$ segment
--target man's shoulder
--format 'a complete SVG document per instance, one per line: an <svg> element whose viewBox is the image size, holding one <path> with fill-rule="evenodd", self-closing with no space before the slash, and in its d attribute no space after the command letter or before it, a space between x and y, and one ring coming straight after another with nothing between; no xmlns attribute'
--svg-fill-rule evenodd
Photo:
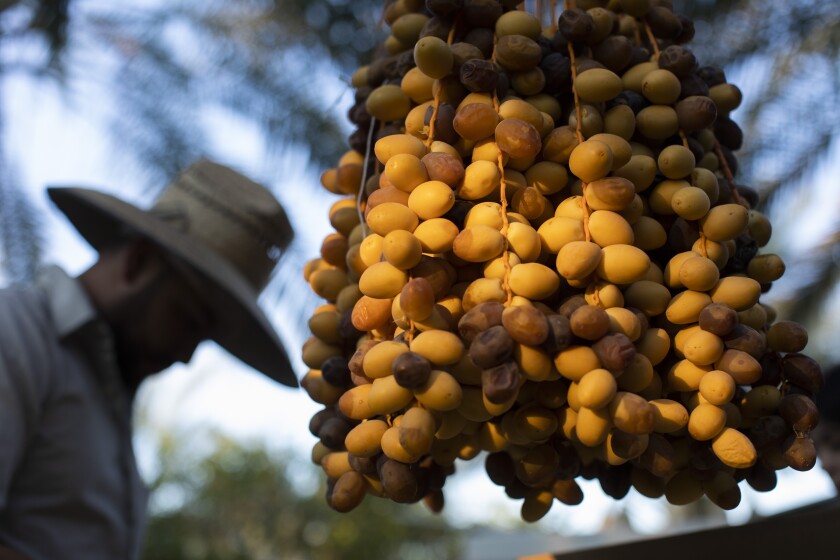
<svg viewBox="0 0 840 560"><path fill-rule="evenodd" d="M0 289L0 346L20 345L25 340L25 347L30 349L43 348L45 340L54 330L47 303L46 295L36 286L13 286Z"/></svg>
<svg viewBox="0 0 840 560"><path fill-rule="evenodd" d="M27 316L40 315L46 315L47 311L45 293L33 285L14 285L6 287L0 288L0 309L3 315L7 313L13 313L17 314L23 311ZM3 318L0 314L0 324Z"/></svg>

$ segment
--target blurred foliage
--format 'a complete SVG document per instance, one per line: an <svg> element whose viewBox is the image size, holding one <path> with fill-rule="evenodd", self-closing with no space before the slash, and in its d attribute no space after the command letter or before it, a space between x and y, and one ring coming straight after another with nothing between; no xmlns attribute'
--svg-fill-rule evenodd
<svg viewBox="0 0 840 560"><path fill-rule="evenodd" d="M430 516L422 505L409 506L370 496L356 509L346 514L338 514L326 505L323 486L314 493L305 492L291 475L293 470L309 469L311 465L298 465L261 447L245 447L217 434L213 439L213 451L202 458L186 450L186 437L167 437L162 444L160 471L152 486L152 514L147 531L144 558L178 560L252 559L319 560L387 560L438 560L459 558L459 535L447 525L445 518Z"/></svg>
<svg viewBox="0 0 840 560"><path fill-rule="evenodd" d="M25 194L11 163L4 160L2 146L0 146L0 258L0 268L9 278L17 280L33 278L41 255L42 240L40 219Z"/></svg>
<svg viewBox="0 0 840 560"><path fill-rule="evenodd" d="M781 226L797 203L806 211L820 205L820 191L826 192L825 185L813 185L816 172L837 148L840 125L840 4L817 0L775 1L751 0L674 0L676 10L693 18L696 23L696 35L690 46L703 64L714 64L738 75L738 84L748 95L733 118L744 131L744 146L737 154L741 165L737 180L758 190L761 196L760 208L768 214L775 225ZM840 281L840 268L836 250L840 235L840 218L829 224L811 224L827 230L807 251L790 249L791 233L777 227L772 249L786 257L788 270L783 281L785 290L780 300L775 290L771 294L784 316L805 323L811 330L825 308L825 303ZM818 200L808 201L809 196L816 196Z"/></svg>
<svg viewBox="0 0 840 560"><path fill-rule="evenodd" d="M378 37L379 3L317 0L168 1L84 2L73 0L4 0L0 2L0 84L11 76L25 76L45 90L58 85L71 99L83 90L103 99L100 108L112 133L115 164L158 188L197 157L209 153L218 135L207 130L207 114L214 111L242 119L258 128L274 154L291 147L309 156L308 164L319 169L335 161L346 149L347 126L345 117L336 111L336 75L349 82L349 74L368 57ZM38 221L25 201L24 189L6 171L11 165L0 151L0 218L2 222L4 271L11 281L27 281L40 258L40 240L32 226ZM0 113L0 133L9 136L15 131L3 128L4 119Z"/></svg>

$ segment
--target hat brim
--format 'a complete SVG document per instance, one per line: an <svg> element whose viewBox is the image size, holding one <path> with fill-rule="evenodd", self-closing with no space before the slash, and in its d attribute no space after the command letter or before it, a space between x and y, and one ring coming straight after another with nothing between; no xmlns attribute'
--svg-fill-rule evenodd
<svg viewBox="0 0 840 560"><path fill-rule="evenodd" d="M218 254L149 213L106 193L79 187L51 187L46 190L51 199L92 247L98 250L112 244L123 235L127 229L151 241L188 266L202 278L207 280L208 293L204 300L224 325L211 339L245 363L281 384L294 387L299 385L284 345L257 302L257 294L237 270Z"/></svg>

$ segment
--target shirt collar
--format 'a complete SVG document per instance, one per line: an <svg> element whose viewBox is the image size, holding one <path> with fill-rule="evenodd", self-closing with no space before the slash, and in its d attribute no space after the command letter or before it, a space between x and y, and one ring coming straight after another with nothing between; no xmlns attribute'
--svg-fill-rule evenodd
<svg viewBox="0 0 840 560"><path fill-rule="evenodd" d="M48 306L59 338L63 340L76 333L87 325L97 320L98 315L87 293L82 286L78 279L70 277L66 272L57 266L49 266L41 271L36 281L37 285L44 291L47 297Z"/></svg>
<svg viewBox="0 0 840 560"><path fill-rule="evenodd" d="M80 345L90 357L94 368L99 378L106 396L111 403L119 418L125 418L130 410L133 391L127 387L121 374L116 357L113 333L105 321L101 319L88 294L78 279L71 277L63 270L55 265L44 268L39 274L35 284L46 294L48 308L59 339L66 342L71 340Z"/></svg>

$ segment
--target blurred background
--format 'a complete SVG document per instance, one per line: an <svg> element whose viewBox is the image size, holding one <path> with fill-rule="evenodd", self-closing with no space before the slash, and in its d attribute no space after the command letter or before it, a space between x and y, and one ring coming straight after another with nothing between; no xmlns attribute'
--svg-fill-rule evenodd
<svg viewBox="0 0 840 560"><path fill-rule="evenodd" d="M351 128L346 114L354 99L349 77L388 33L381 22L382 0L122 0L0 0L0 285L28 281L43 263L57 263L75 275L91 264L96 256L47 202L46 185L91 185L146 207L176 172L202 154L219 160L270 186L288 210L299 234L262 300L295 358L308 335L306 319L319 302L301 276L304 263L318 254L322 238L330 231L326 210L336 198L319 187L319 174L345 152ZM818 467L807 473L782 471L778 488L766 496L743 488L743 504L726 515L706 501L681 509L632 493L618 504L584 481L585 502L574 508L557 503L542 521L526 528L519 520L519 505L487 480L481 459L461 464L445 489L447 505L440 517L423 508L370 499L350 515L338 515L325 505L322 473L308 459L315 440L306 426L319 407L303 392L280 387L241 366L209 342L198 350L191 365L175 367L143 385L136 404L136 447L142 473L153 490L146 558L227 558L509 558L517 554L563 550L631 536L726 523L740 523L835 495L831 482ZM690 46L702 64L717 64L744 93L744 103L733 115L745 133L738 182L756 189L775 229L768 251L783 256L788 272L762 300L776 307L781 318L803 322L811 336L806 352L827 366L840 360L836 338L839 308L840 238L840 4L813 0L674 0L675 11L694 19L697 33Z"/></svg>

